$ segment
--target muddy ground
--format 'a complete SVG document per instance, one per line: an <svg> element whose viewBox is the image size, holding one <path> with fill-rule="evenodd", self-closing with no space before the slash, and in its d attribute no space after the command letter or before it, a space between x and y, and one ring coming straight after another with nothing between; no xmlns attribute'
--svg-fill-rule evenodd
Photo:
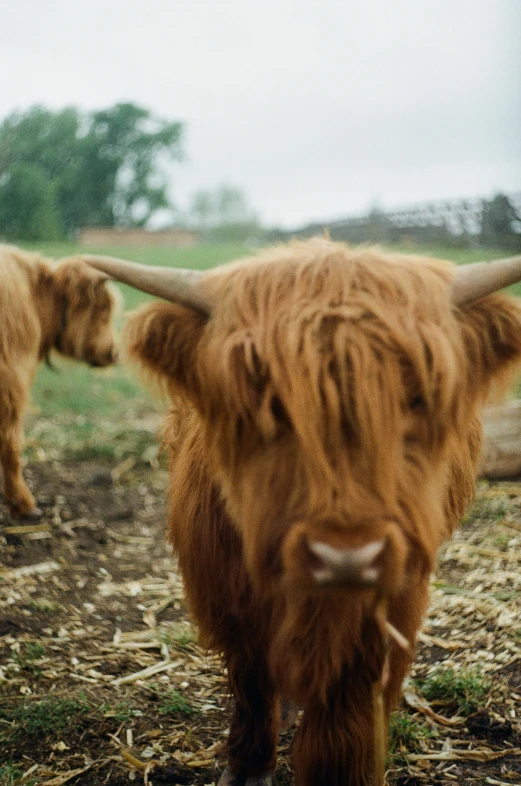
<svg viewBox="0 0 521 786"><path fill-rule="evenodd" d="M224 744L230 714L226 686L218 659L200 649L185 609L181 581L164 541L166 469L126 461L116 466L93 461L43 462L32 464L25 470L45 515L37 524L12 520L0 499L0 784L96 786L167 782L154 776L152 762L161 762L173 784L214 784L225 763ZM396 716L388 776L389 784L404 786L426 784L521 784L521 483L483 485L476 506L454 540L441 555L439 571L433 581L432 608L421 635L415 664L402 708ZM471 673L485 684L464 708L455 698L424 699L420 682L438 670ZM278 784L291 784L289 761L291 731L281 737Z"/></svg>

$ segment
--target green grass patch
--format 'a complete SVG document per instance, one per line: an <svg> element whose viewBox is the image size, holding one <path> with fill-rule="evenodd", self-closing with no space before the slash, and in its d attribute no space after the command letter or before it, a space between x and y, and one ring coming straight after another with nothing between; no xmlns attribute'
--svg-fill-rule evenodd
<svg viewBox="0 0 521 786"><path fill-rule="evenodd" d="M417 684L423 695L429 702L438 702L442 703L461 715L466 716L477 710L484 701L491 688L490 682L475 669L458 669L438 667L424 680L419 680Z"/></svg>
<svg viewBox="0 0 521 786"><path fill-rule="evenodd" d="M434 735L431 729L416 720L405 712L393 712L390 719L389 734L388 756L391 766L399 766L405 762L407 753L416 753L421 752L423 742Z"/></svg>
<svg viewBox="0 0 521 786"><path fill-rule="evenodd" d="M462 521L462 525L470 525L479 520L492 522L504 518L510 507L510 500L506 497L477 497L468 513Z"/></svg>
<svg viewBox="0 0 521 786"><path fill-rule="evenodd" d="M457 264L466 264L470 262L487 261L498 258L512 256L512 252L501 248L485 248L430 246L413 246L400 246L396 248L404 253L423 255L452 261ZM391 252L393 247L388 247Z"/></svg>
<svg viewBox="0 0 521 786"><path fill-rule="evenodd" d="M13 654L13 661L20 670L32 673L35 678L41 674L41 669L39 668L38 661L46 655L46 650L39 642L24 642L18 651Z"/></svg>
<svg viewBox="0 0 521 786"><path fill-rule="evenodd" d="M117 461L131 455L146 462L157 459L157 436L158 416L154 413L164 411L164 404L157 402L121 368L114 369L112 374L94 372L85 366L69 364L67 370L58 374L43 366L39 371L32 394L33 408L26 420L26 440L25 451L29 461L71 459L94 459Z"/></svg>
<svg viewBox="0 0 521 786"><path fill-rule="evenodd" d="M37 612L54 613L58 612L62 607L60 603L44 598L34 598L29 601L28 606L32 610Z"/></svg>
<svg viewBox="0 0 521 786"><path fill-rule="evenodd" d="M51 418L58 412L64 410L79 415L96 414L102 416L111 414L114 408L131 400L149 398L138 383L123 366L114 366L102 370L92 369L84 364L58 358L56 362L56 371L44 365L40 367L32 390L32 400L39 414L46 418Z"/></svg>
<svg viewBox="0 0 521 786"><path fill-rule="evenodd" d="M202 244L194 247L154 246L142 247L134 245L86 246L79 246L69 242L43 243L20 243L22 247L32 251L36 251L48 257L57 259L66 256L83 253L107 255L123 258L146 264L197 269L206 269L242 256L252 255L251 249L243 243L224 243Z"/></svg>
<svg viewBox="0 0 521 786"><path fill-rule="evenodd" d="M500 551L507 552L510 544L513 538L513 533L499 532L494 534L490 541L492 547Z"/></svg>
<svg viewBox="0 0 521 786"><path fill-rule="evenodd" d="M38 660L42 658L46 655L46 651L45 647L38 642L25 642L17 656L25 661L31 661Z"/></svg>
<svg viewBox="0 0 521 786"><path fill-rule="evenodd" d="M142 713L138 711L134 711L131 704L126 701L121 701L112 707L110 704L103 704L100 710L104 717L117 719L117 721L126 723L134 716Z"/></svg>
<svg viewBox="0 0 521 786"><path fill-rule="evenodd" d="M50 736L62 730L80 726L82 720L91 709L84 700L80 698L76 699L54 697L36 701L23 700L10 708L0 707L0 719L10 724L8 729L3 723L2 736L10 735L14 739L24 736L39 738Z"/></svg>
<svg viewBox="0 0 521 786"><path fill-rule="evenodd" d="M0 764L0 786L18 786L23 783L26 786L36 786L37 782L34 778L23 778L23 772L17 767L11 763Z"/></svg>
<svg viewBox="0 0 521 786"><path fill-rule="evenodd" d="M117 422L118 413L114 413L114 420L97 419L92 415L87 424L79 426L66 416L59 416L51 421L41 421L44 427L31 430L28 435L26 451L29 461L50 460L96 460L114 462L122 461L128 456L133 456L138 462L155 464L158 454L158 442L154 427L143 429L137 420L135 428L128 411L121 414L121 421Z"/></svg>
<svg viewBox="0 0 521 786"><path fill-rule="evenodd" d="M181 693L176 690L172 689L160 696L159 701L159 710L160 714L165 715L180 714L186 717L191 716L195 711L194 707L185 699Z"/></svg>
<svg viewBox="0 0 521 786"><path fill-rule="evenodd" d="M192 626L183 622L171 622L168 626L161 629L160 634L160 640L168 645L168 647L174 647L180 650L184 650L188 649L196 642L197 638L196 634Z"/></svg>

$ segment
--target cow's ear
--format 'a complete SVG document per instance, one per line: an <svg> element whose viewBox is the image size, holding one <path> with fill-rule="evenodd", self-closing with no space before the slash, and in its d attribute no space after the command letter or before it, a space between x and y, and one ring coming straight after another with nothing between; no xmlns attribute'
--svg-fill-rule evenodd
<svg viewBox="0 0 521 786"><path fill-rule="evenodd" d="M492 383L506 384L514 371L521 363L521 301L501 294L494 294L459 308L458 315L461 324L465 347L470 386L481 390L486 396Z"/></svg>
<svg viewBox="0 0 521 786"><path fill-rule="evenodd" d="M195 393L196 385L197 347L208 318L194 310L179 305L156 302L141 308L129 316L123 332L126 351L131 360L137 360L147 374L160 381L167 384L168 388L174 387L188 393Z"/></svg>

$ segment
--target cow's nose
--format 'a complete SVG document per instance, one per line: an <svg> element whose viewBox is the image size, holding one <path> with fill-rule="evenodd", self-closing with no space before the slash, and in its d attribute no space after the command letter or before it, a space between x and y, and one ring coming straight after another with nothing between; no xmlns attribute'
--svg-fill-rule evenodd
<svg viewBox="0 0 521 786"><path fill-rule="evenodd" d="M382 553L386 544L385 537L368 543L362 546L350 548L338 548L327 543L315 540L308 540L308 547L316 561L312 568L312 574L317 586L332 586L337 585L365 587L370 587L376 584L381 573L381 567L378 563L378 559Z"/></svg>
<svg viewBox="0 0 521 786"><path fill-rule="evenodd" d="M88 361L92 367L105 367L117 362L118 358L118 351L114 346L102 353L93 351L87 355Z"/></svg>

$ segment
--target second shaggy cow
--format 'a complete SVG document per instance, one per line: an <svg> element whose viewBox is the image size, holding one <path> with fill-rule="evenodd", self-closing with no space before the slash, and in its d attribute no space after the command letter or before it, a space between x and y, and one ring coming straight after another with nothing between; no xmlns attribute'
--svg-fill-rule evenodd
<svg viewBox="0 0 521 786"><path fill-rule="evenodd" d="M4 496L13 514L38 518L41 514L23 478L20 455L22 447L22 418L38 363L53 349L66 356L97 366L105 366L114 362L117 356L111 320L114 310L115 294L107 284L105 276L76 258L66 259L55 265L39 256L10 246L0 246L0 461L3 472Z"/></svg>

